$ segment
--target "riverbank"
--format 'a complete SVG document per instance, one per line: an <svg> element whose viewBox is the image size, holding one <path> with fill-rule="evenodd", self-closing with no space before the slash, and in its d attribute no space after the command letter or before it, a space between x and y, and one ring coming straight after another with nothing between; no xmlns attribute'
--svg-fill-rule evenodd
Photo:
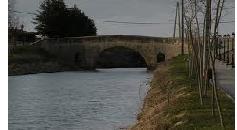
<svg viewBox="0 0 237 130"><path fill-rule="evenodd" d="M215 112L215 116L212 116L211 101L211 88L208 88L208 95L204 99L204 105L202 106L200 105L198 91L197 82L193 79L188 78L188 73L185 64L185 56L179 56L171 60L161 64L154 72L154 76L150 86L151 87L144 101L143 107L141 111L137 117L137 123L129 129L132 130L138 130L177 129L185 129L189 130L196 129L217 129L215 130L222 129L220 123L217 110ZM222 110L223 117L224 123L226 129L230 130L234 129L235 111L235 106L232 100L222 91L218 89L218 93Z"/></svg>
<svg viewBox="0 0 237 130"><path fill-rule="evenodd" d="M17 47L9 54L8 59L8 74L9 76L18 75L30 74L39 73L50 73L57 72L68 71L83 70L74 66L70 66L66 65L58 59L57 59L53 56L49 54L45 51L35 46L20 46L18 47Z"/></svg>

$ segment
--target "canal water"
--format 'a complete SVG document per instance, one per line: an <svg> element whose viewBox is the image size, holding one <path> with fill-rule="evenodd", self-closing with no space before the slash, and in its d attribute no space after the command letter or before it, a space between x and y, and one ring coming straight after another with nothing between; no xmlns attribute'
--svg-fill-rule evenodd
<svg viewBox="0 0 237 130"><path fill-rule="evenodd" d="M98 69L98 72L70 72L48 73L34 74L18 76L9 76L9 100L8 108L9 118L9 130L114 130L126 127L136 122L136 117L142 105L144 97L148 89L148 84L150 80L151 74L147 73L145 68L117 68L115 69Z"/></svg>

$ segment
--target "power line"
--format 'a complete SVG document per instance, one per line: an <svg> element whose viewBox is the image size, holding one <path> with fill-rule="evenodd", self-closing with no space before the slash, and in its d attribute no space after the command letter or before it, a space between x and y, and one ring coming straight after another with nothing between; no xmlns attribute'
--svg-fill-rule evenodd
<svg viewBox="0 0 237 130"><path fill-rule="evenodd" d="M14 10L8 10L14 12L14 13L27 14L34 15L38 15L36 13L26 12Z"/></svg>
<svg viewBox="0 0 237 130"><path fill-rule="evenodd" d="M219 23L234 23L236 21L232 20L234 21L222 21Z"/></svg>
<svg viewBox="0 0 237 130"><path fill-rule="evenodd" d="M225 7L222 9L235 9L235 7Z"/></svg>
<svg viewBox="0 0 237 130"><path fill-rule="evenodd" d="M112 23L116 23L129 24L172 24L174 23L169 23L155 22L136 22L122 21L105 21L103 22Z"/></svg>
<svg viewBox="0 0 237 130"><path fill-rule="evenodd" d="M159 22L138 22L124 21L114 21L110 20L112 21L102 21L106 23L111 23L126 24L139 24L148 25L151 24L149 25L156 24L175 24L173 23ZM220 23L232 23L236 22L233 20L231 21L220 21ZM202 24L204 23L199 23Z"/></svg>

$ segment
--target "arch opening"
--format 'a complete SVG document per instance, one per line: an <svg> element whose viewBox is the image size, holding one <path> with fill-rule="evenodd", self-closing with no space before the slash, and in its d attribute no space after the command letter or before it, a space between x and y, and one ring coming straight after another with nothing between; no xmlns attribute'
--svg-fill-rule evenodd
<svg viewBox="0 0 237 130"><path fill-rule="evenodd" d="M165 54L164 54L160 52L157 54L157 63L159 63L165 61Z"/></svg>
<svg viewBox="0 0 237 130"><path fill-rule="evenodd" d="M82 62L82 57L80 53L78 51L74 56L74 64L78 66L80 66Z"/></svg>
<svg viewBox="0 0 237 130"><path fill-rule="evenodd" d="M139 68L146 68L147 66L146 62L143 56L138 52L132 49L125 47L117 46L119 47L114 47L103 50L99 55L96 60L96 68Z"/></svg>

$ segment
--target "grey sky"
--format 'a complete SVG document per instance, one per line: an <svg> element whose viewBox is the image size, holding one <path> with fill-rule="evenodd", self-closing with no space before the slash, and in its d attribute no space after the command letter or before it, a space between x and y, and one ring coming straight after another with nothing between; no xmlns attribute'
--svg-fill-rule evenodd
<svg viewBox="0 0 237 130"><path fill-rule="evenodd" d="M64 0L69 7L75 4L87 14L90 17L94 19L98 30L98 35L104 35L108 34L110 35L114 34L133 35L163 36L171 36L173 31L173 24L164 24L142 25L121 24L111 23L106 23L102 21L111 20L121 21L142 22L151 22L172 23L174 18L175 12L175 6L177 0ZM41 0L16 0L16 10L24 12L35 12L38 10ZM20 21L25 25L25 29L29 31L34 31L34 26L31 22L33 17L34 16L26 13L22 13L17 15L20 17ZM220 30L223 30L223 33L228 32L234 32L234 22L229 24L223 24L220 28ZM225 17L227 21L230 20L234 20L234 9L230 9L225 13L226 15ZM234 6L234 0L226 0L228 1L226 6Z"/></svg>

